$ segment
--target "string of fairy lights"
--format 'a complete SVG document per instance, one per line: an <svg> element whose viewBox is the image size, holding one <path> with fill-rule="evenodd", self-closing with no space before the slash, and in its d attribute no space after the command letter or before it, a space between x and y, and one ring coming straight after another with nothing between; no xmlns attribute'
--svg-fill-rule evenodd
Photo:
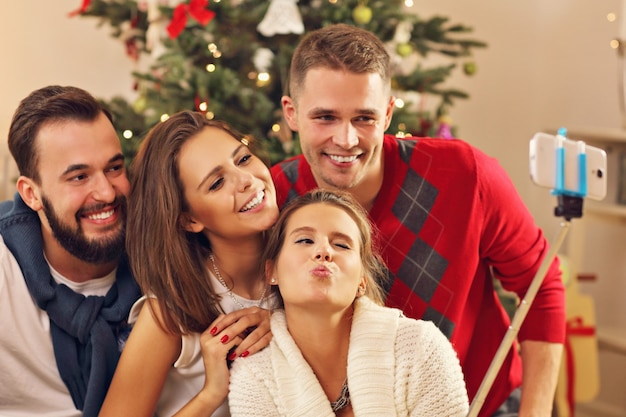
<svg viewBox="0 0 626 417"><path fill-rule="evenodd" d="M263 87L271 82L271 74L263 70L261 71L251 71L248 75L249 80L256 80L257 87ZM353 12L355 20L367 19L371 19L371 10L367 5L367 0L361 0ZM197 104L197 108L204 113L209 120L214 119L216 115L208 109L209 105L205 100ZM216 44L212 42L206 46L214 58L218 59L223 55ZM133 130L127 129L122 132L122 136L128 140L132 139L134 136ZM205 68L208 73L212 73L217 70L217 66L213 63L208 63ZM272 132L277 133L283 128L279 123L275 123L271 127ZM396 98L395 105L399 108L404 107L405 103L401 98ZM166 121L170 116L167 112L160 115L160 122ZM415 4L413 0L405 0L403 4L407 7L411 7ZM341 0L326 0L331 4L336 4ZM404 126L399 126L400 130L399 134L403 135ZM222 0L213 0L214 3L218 3Z"/></svg>

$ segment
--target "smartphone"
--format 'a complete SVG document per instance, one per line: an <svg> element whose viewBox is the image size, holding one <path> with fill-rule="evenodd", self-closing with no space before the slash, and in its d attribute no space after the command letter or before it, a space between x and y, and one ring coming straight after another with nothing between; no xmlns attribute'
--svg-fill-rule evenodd
<svg viewBox="0 0 626 417"><path fill-rule="evenodd" d="M599 148L588 145L581 141L575 141L562 137L540 132L535 134L530 142L530 173L532 181L539 186L555 189L559 186L557 182L557 151L560 142L564 150L564 168L563 187L568 191L578 192L580 179L579 154L583 151L586 155L587 197L596 200L601 200L606 196L607 188L607 159L606 152Z"/></svg>

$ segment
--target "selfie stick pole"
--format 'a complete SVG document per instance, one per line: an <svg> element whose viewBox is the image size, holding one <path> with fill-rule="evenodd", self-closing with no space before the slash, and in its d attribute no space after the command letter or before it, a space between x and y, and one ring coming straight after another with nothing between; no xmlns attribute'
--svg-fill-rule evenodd
<svg viewBox="0 0 626 417"><path fill-rule="evenodd" d="M586 194L587 183L586 178L586 156L584 150L584 143L579 149L579 188L575 191L564 189L564 151L562 145L557 148L557 187L552 191L558 198L558 205L555 209L555 215L564 217L565 221L561 223L561 230L541 264L517 310L505 335L470 406L468 417L473 417L477 416L492 385L510 349L551 264L563 242L569 228L571 217L582 217L583 198Z"/></svg>
<svg viewBox="0 0 626 417"><path fill-rule="evenodd" d="M571 222L567 221L561 223L561 230L550 250L543 260L541 265L530 286L524 298L520 303L518 308L489 368L471 404L468 417L473 417L477 416L498 372L512 345L531 305L542 283L546 273L563 241Z"/></svg>

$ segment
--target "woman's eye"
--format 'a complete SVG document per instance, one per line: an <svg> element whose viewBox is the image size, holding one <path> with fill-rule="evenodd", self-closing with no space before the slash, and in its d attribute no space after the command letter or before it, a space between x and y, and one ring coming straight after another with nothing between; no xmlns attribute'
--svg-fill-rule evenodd
<svg viewBox="0 0 626 417"><path fill-rule="evenodd" d="M350 246L348 244L342 243L336 243L336 247L337 246L343 249L350 249Z"/></svg>
<svg viewBox="0 0 626 417"><path fill-rule="evenodd" d="M224 181L224 179L223 178L219 178L219 179L212 183L209 188L209 191L213 191L219 189L222 185Z"/></svg>
<svg viewBox="0 0 626 417"><path fill-rule="evenodd" d="M247 154L243 156L239 159L238 165L242 165L248 162L252 157L252 155L251 154Z"/></svg>
<svg viewBox="0 0 626 417"><path fill-rule="evenodd" d="M301 239L297 239L295 243L300 244L312 244L313 242L313 240L309 238L299 238Z"/></svg>

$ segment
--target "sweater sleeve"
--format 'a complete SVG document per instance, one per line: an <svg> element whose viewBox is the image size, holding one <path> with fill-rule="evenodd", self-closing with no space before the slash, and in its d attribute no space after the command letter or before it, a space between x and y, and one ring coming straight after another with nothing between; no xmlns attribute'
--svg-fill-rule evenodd
<svg viewBox="0 0 626 417"><path fill-rule="evenodd" d="M232 417L270 417L279 416L278 409L273 399L269 378L264 378L263 375L269 376L273 373L267 353L268 348L248 358L239 358L233 362L230 379L230 388L228 399L230 411Z"/></svg>
<svg viewBox="0 0 626 417"><path fill-rule="evenodd" d="M397 369L398 375L396 379L396 385L406 381L407 399L407 411L409 416L454 417L465 417L469 410L469 405L467 393L459 360L452 346L445 336L436 328L432 322L403 319L399 331L396 345ZM397 392L403 392L402 387L396 387Z"/></svg>
<svg viewBox="0 0 626 417"><path fill-rule="evenodd" d="M521 199L509 177L497 161L476 150L475 151L482 205L485 214L480 250L482 259L487 259L493 267L495 274L506 290L515 292L520 298L524 297L549 248L548 243L541 229L536 225L532 216ZM558 260L554 258L518 335L520 340L534 340L563 343L565 334L564 290Z"/></svg>

